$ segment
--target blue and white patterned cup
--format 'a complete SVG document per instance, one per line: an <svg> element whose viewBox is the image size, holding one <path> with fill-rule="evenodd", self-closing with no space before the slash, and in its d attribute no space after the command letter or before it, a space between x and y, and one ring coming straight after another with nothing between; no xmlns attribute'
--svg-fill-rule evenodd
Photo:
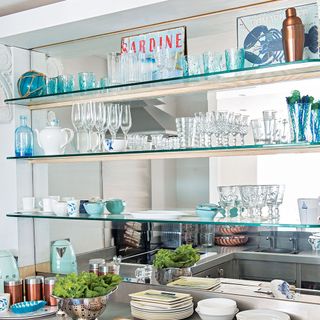
<svg viewBox="0 0 320 320"><path fill-rule="evenodd" d="M68 200L67 203L67 211L69 215L78 215L79 213L79 209L80 201L78 200Z"/></svg>
<svg viewBox="0 0 320 320"><path fill-rule="evenodd" d="M5 312L9 310L10 302L10 294L6 293L1 293L0 296L0 312Z"/></svg>

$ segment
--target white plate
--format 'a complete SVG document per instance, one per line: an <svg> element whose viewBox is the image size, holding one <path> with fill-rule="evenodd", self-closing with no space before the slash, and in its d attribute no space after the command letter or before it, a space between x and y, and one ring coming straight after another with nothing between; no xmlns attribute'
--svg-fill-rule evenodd
<svg viewBox="0 0 320 320"><path fill-rule="evenodd" d="M28 313L21 314L17 314L10 311L0 313L0 320L4 319L8 320L12 319L19 320L28 319L32 319L46 317L52 315L53 315L57 312L58 308L54 306L55 307L45 307L37 311Z"/></svg>
<svg viewBox="0 0 320 320"><path fill-rule="evenodd" d="M35 213L40 212L41 209L39 208L36 208L27 210L23 209L17 211L19 212L24 213Z"/></svg>
<svg viewBox="0 0 320 320"><path fill-rule="evenodd" d="M237 314L236 316L237 320L258 320L256 319L263 320L290 320L290 316L285 313L277 311L271 310L257 309L255 310L251 310L243 311Z"/></svg>
<svg viewBox="0 0 320 320"><path fill-rule="evenodd" d="M173 219L177 219L183 216L188 216L191 214L188 212L175 211L157 210L149 210L147 211L136 212L130 213L126 213L137 219L145 219L156 220L154 219L160 220Z"/></svg>

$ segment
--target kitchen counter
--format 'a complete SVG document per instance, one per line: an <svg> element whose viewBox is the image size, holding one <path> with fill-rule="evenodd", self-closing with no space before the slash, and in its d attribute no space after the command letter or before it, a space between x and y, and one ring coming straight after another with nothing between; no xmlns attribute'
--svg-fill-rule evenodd
<svg viewBox="0 0 320 320"><path fill-rule="evenodd" d="M130 305L126 303L112 302L110 302L102 316L99 317L99 320L119 320L134 319L131 315ZM186 319L187 320L198 320L201 318L197 315L196 311L192 316ZM50 316L52 317L40 318L43 319L53 320L58 318L55 316Z"/></svg>

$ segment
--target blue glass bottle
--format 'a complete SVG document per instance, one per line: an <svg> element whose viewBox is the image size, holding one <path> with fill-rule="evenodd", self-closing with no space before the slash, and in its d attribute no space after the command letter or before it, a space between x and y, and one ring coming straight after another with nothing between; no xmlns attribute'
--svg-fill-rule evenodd
<svg viewBox="0 0 320 320"><path fill-rule="evenodd" d="M16 157L23 157L32 156L33 154L33 132L31 128L27 126L27 117L25 116L20 116L20 125L15 131L15 151Z"/></svg>

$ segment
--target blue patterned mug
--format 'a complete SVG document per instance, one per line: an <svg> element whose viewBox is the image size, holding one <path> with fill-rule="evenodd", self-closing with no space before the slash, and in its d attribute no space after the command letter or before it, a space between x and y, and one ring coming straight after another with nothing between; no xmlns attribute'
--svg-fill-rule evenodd
<svg viewBox="0 0 320 320"><path fill-rule="evenodd" d="M126 206L126 202L120 199L112 199L105 202L106 203L106 207L108 211L112 214L121 214L124 210Z"/></svg>
<svg viewBox="0 0 320 320"><path fill-rule="evenodd" d="M0 296L0 312L3 312L8 311L10 304L10 294L6 293L1 293Z"/></svg>

